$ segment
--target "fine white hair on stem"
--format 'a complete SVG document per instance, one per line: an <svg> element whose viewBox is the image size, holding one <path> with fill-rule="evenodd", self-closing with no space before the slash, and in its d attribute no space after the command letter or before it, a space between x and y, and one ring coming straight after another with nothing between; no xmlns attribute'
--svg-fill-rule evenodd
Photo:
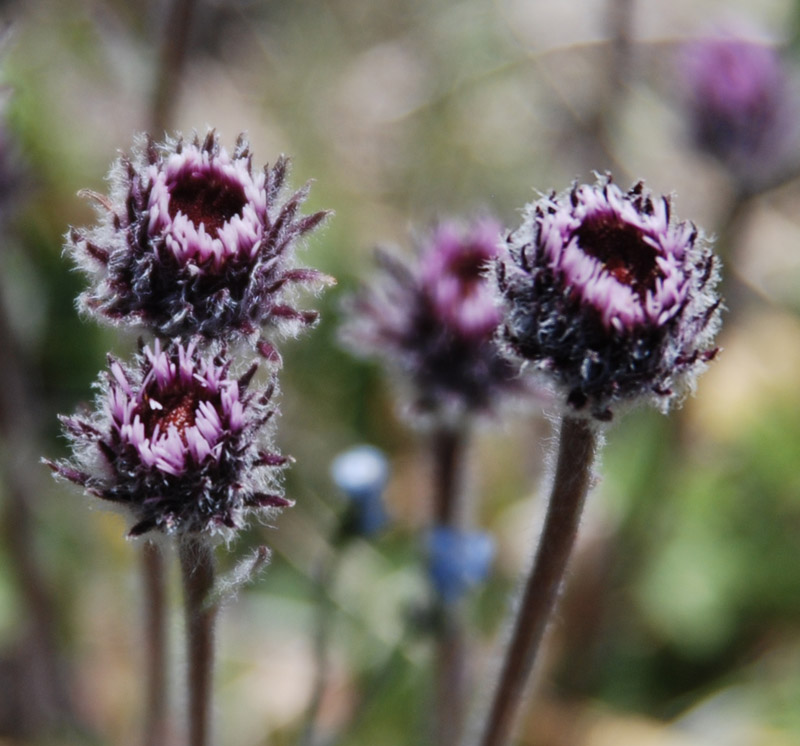
<svg viewBox="0 0 800 746"><path fill-rule="evenodd" d="M232 601L245 586L254 581L261 572L267 567L271 560L271 552L267 547L262 545L257 548L246 557L241 560L226 574L218 578L207 602L208 607L222 606Z"/></svg>

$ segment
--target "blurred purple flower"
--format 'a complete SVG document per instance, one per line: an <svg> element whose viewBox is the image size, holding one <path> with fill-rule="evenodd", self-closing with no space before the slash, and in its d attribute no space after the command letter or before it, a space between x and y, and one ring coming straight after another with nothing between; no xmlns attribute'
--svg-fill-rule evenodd
<svg viewBox="0 0 800 746"><path fill-rule="evenodd" d="M775 178L780 171L797 165L798 128L797 123L800 107L784 63L776 49L756 42L734 37L716 37L697 40L683 45L679 60L679 72L692 137L698 147L719 159L737 178L745 188L754 189Z"/></svg>
<svg viewBox="0 0 800 746"><path fill-rule="evenodd" d="M99 225L89 230L71 230L66 247L83 269L95 278L91 287L79 297L79 307L113 323L143 325L162 337L202 335L206 339L239 335L259 344L265 357L278 356L272 347L259 336L265 323L290 333L317 320L317 312L298 310L288 303L286 287L297 284L317 288L333 280L315 270L294 267L294 248L297 241L320 224L328 213L297 214L308 193L308 186L281 200L289 162L282 156L274 166L254 175L248 141L241 134L232 157L220 146L217 134L211 130L202 142L197 136L190 143L178 137L157 145L149 138L141 140L131 156L122 156L110 170L110 197L90 193L99 206Z"/></svg>
<svg viewBox="0 0 800 746"><path fill-rule="evenodd" d="M274 383L265 389L245 393L256 366L238 379L231 378L223 353L213 358L201 356L194 345L173 343L163 351L157 339L152 348L144 347L131 368L109 358L109 368L97 384L96 410L87 416L61 417L64 429L72 443L73 459L59 462L45 461L56 474L83 487L86 492L126 508L136 520L128 535L135 536L154 529L169 534L201 533L226 535L243 526L249 514L265 514L291 503L281 495L278 474L286 459L272 450L268 425L275 411L269 407Z"/></svg>
<svg viewBox="0 0 800 746"><path fill-rule="evenodd" d="M563 194L547 196L527 206L521 227L508 238L508 251L497 264L499 288L506 308L504 335L512 355L526 360L559 384L572 411L587 411L596 419L610 419L612 405L645 395L653 397L664 410L678 396L692 388L695 375L717 353L712 341L719 325L719 299L713 290L718 280L718 262L693 223L671 221L668 198L653 200L641 181L625 194L607 177L593 185L575 185Z"/></svg>
<svg viewBox="0 0 800 746"><path fill-rule="evenodd" d="M501 393L517 388L516 367L500 355L494 339L501 315L485 272L496 255L501 226L484 218L465 227L453 222L442 223L420 244L415 263L411 266L381 251L377 257L383 277L351 299L347 309L349 317L342 334L344 341L357 353L378 358L391 370L398 370L410 386L414 415L433 415L444 419L457 418L470 413L491 413Z"/></svg>
<svg viewBox="0 0 800 746"><path fill-rule="evenodd" d="M429 301L432 310L442 324L464 339L484 340L493 335L500 320L500 310L496 307L492 289L485 277L485 271L492 259L496 257L501 228L495 221L486 219L476 222L466 231L453 222L446 222L439 225L432 236L430 249L420 257L420 279L422 291Z"/></svg>

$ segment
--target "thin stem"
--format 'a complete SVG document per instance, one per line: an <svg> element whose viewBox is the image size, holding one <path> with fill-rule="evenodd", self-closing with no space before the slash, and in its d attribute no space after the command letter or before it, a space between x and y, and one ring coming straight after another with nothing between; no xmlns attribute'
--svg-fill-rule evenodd
<svg viewBox="0 0 800 746"><path fill-rule="evenodd" d="M434 471L434 525L456 527L463 521L461 501L463 472L463 460L466 438L463 432L455 428L443 427L434 432L433 439Z"/></svg>
<svg viewBox="0 0 800 746"><path fill-rule="evenodd" d="M335 581L341 558L341 551L335 551L331 557L327 555L319 561L315 573L316 613L313 650L315 667L315 673L311 699L306 716L306 720L300 742L300 746L313 746L318 742L317 733L318 721L324 695L328 684L329 674L329 649L332 626L335 619L335 609L330 593Z"/></svg>
<svg viewBox="0 0 800 746"><path fill-rule="evenodd" d="M436 742L438 746L455 746L459 741L465 713L466 673L464 629L462 605L458 601L448 604L438 596L436 603L437 632L435 662ZM458 530L462 529L464 521L463 488L463 472L466 437L464 433L454 428L443 427L434 433L433 449L434 459L434 525Z"/></svg>
<svg viewBox="0 0 800 746"><path fill-rule="evenodd" d="M446 605L441 603L438 622L439 628L436 649L436 701L437 705L436 742L437 746L454 746L459 743L464 722L467 679L465 654L466 646L462 607L460 603Z"/></svg>
<svg viewBox="0 0 800 746"><path fill-rule="evenodd" d="M562 421L556 471L540 543L525 585L513 628L511 639L506 649L503 665L481 741L481 746L503 746L509 739L527 682L549 619L554 607L575 539L585 498L589 489L596 446L596 435L593 425L586 420L565 416Z"/></svg>
<svg viewBox="0 0 800 746"><path fill-rule="evenodd" d="M214 585L215 569L213 549L206 541L197 537L185 537L180 541L179 550L183 582L187 637L188 683L189 746L211 746L212 685L214 650L214 625L217 608L209 602Z"/></svg>
<svg viewBox="0 0 800 746"><path fill-rule="evenodd" d="M167 664L166 608L165 567L164 558L161 548L154 542L148 541L143 545L141 558L143 593L145 600L145 642L146 654L145 687L146 707L144 731L144 746L163 746L166 740L167 722Z"/></svg>

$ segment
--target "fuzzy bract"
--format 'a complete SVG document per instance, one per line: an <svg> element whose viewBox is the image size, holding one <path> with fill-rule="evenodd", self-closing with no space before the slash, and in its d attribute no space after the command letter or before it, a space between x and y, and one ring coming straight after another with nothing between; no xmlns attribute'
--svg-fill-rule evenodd
<svg viewBox="0 0 800 746"><path fill-rule="evenodd" d="M47 463L56 474L81 486L90 494L116 504L130 513L135 522L129 533L133 536L154 530L170 534L230 535L233 530L243 527L252 513L266 515L291 503L281 495L279 473L286 459L271 449L271 420L275 412L270 402L275 384L261 390L247 391L255 366L240 378L232 378L224 354L200 354L195 344L171 343L165 350L157 340L152 347L144 347L130 367L110 357L108 370L99 378L95 411L88 415L60 418L72 445L72 459Z"/></svg>
<svg viewBox="0 0 800 746"><path fill-rule="evenodd" d="M316 312L296 309L287 290L296 285L318 288L333 280L312 269L295 267L294 249L298 241L326 217L325 211L303 216L298 211L307 195L308 187L283 198L288 162L283 156L274 165L254 174L248 141L241 135L231 156L220 144L218 136L211 130L203 140L170 139L158 145L148 138L140 140L132 154L120 157L109 174L111 189L108 197L90 193L98 205L99 221L95 228L71 230L66 249L93 278L93 284L79 297L79 307L111 323L142 326L163 337L200 335L206 339L244 337L260 346L265 355L278 355L260 335L265 324L291 333L317 319Z"/></svg>
<svg viewBox="0 0 800 746"><path fill-rule="evenodd" d="M493 221L484 218L466 226L453 222L444 222L421 241L415 262L407 263L384 252L377 254L382 274L349 302L347 322L343 330L343 339L356 353L381 359L392 372L396 372L409 391L413 416L431 416L450 421L468 414L485 414L493 411L503 393L516 389L515 366L501 355L494 339L501 315L485 272L497 254L501 227Z"/></svg>
<svg viewBox="0 0 800 746"><path fill-rule="evenodd" d="M653 397L663 408L692 387L695 376L717 352L712 341L719 325L719 299L713 289L718 281L718 262L697 228L689 222L673 222L668 198L653 199L640 181L625 194L607 177L592 185L576 185L561 195L552 194L527 206L521 227L508 236L507 250L497 263L498 286L506 314L502 332L509 352L556 382L573 412L586 412L599 419L610 419L614 405L643 396Z"/></svg>

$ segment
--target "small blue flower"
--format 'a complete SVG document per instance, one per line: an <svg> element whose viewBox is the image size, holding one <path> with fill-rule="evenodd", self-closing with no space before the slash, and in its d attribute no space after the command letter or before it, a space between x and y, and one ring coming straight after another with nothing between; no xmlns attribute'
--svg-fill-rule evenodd
<svg viewBox="0 0 800 746"><path fill-rule="evenodd" d="M448 527L439 526L431 531L428 544L430 577L434 588L446 603L452 603L461 599L466 592L486 579L494 556L494 541L488 533L476 531L461 531Z"/></svg>
<svg viewBox="0 0 800 746"><path fill-rule="evenodd" d="M368 445L360 445L343 452L331 462L331 476L335 484L350 500L355 511L357 528L360 533L366 536L373 535L383 528L389 520L382 499L382 495L388 481L389 471L388 461L381 449Z"/></svg>

